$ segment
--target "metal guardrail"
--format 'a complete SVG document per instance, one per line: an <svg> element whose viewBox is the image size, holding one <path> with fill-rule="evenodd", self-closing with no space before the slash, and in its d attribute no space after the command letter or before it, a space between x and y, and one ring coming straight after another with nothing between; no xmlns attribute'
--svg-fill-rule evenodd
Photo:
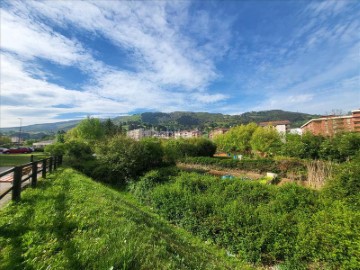
<svg viewBox="0 0 360 270"><path fill-rule="evenodd" d="M19 201L21 197L21 191L23 186L22 184L27 181L31 179L31 187L36 188L38 175L40 172L42 178L46 178L47 173L52 173L52 171L62 164L62 156L55 156L53 157L47 158L40 160L35 161L18 166L14 167L10 169L0 173L0 178L8 175L13 174L12 186L0 195L0 200L4 198L8 194L12 191L12 200Z"/></svg>

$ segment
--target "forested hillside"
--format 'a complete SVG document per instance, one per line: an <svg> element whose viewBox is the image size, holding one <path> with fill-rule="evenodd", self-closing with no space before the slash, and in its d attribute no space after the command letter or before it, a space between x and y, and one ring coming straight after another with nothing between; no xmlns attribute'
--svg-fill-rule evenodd
<svg viewBox="0 0 360 270"><path fill-rule="evenodd" d="M178 129L199 128L203 130L219 127L228 127L241 124L246 124L252 122L258 123L266 121L285 120L289 120L292 127L299 127L309 120L318 116L303 113L283 111L281 110L269 110L271 111L249 112L239 115L229 115L218 113L196 112L174 112L170 113L152 112L141 113L138 118L131 116L123 116L114 118L114 121L118 123L128 124L134 128L141 125L148 126L157 126L164 129Z"/></svg>
<svg viewBox="0 0 360 270"><path fill-rule="evenodd" d="M268 111L249 112L239 115L229 115L218 113L196 112L173 112L169 113L155 112L148 112L127 116L121 116L113 118L113 121L118 124L125 125L127 128L132 129L140 127L153 127L164 130L169 129L185 129L198 128L202 130L210 130L217 127L228 127L253 122L257 123L266 121L283 120L289 120L292 127L299 127L312 118L317 117L318 116L303 113L278 110L272 110ZM22 127L23 132L56 132L60 130L68 130L76 126L81 120L73 120L71 121L65 121L61 122L32 125ZM18 132L20 127L13 127L11 128L1 128L0 131L4 133Z"/></svg>

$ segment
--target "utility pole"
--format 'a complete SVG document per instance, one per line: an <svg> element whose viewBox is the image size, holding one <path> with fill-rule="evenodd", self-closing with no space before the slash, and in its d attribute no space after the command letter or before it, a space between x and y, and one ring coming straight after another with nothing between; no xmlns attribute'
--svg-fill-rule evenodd
<svg viewBox="0 0 360 270"><path fill-rule="evenodd" d="M18 144L20 146L21 139L21 135L22 123L22 118L18 118L20 121L19 133Z"/></svg>

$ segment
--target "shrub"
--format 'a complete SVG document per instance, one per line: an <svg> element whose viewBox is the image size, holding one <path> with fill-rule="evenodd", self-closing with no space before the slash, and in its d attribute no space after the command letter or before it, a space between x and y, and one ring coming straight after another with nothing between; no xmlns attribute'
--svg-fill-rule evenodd
<svg viewBox="0 0 360 270"><path fill-rule="evenodd" d="M317 191L290 184L279 187L234 179L233 181L223 181L216 177L184 172L173 177L170 181L164 180L158 171L151 172L139 182L138 190L144 202L155 208L160 214L169 220L206 240L214 242L225 248L231 253L235 253L250 262L271 265L277 264L282 269L359 269L360 265L360 224L360 169L356 162L350 162L339 167L334 178L328 185L324 191ZM223 163L227 166L238 166L239 161L200 157L192 157L185 160L204 162L211 164ZM292 169L291 162L297 163L296 159L285 164L283 160L271 161L285 171Z"/></svg>
<svg viewBox="0 0 360 270"><path fill-rule="evenodd" d="M123 184L136 178L148 170L162 164L163 152L160 143L156 140L149 139L138 142L122 135L119 135L112 137L102 143L98 144L96 151L97 158L101 166L101 167L94 172L99 176L111 183L116 184Z"/></svg>
<svg viewBox="0 0 360 270"><path fill-rule="evenodd" d="M73 162L80 162L93 159L93 153L89 145L84 142L80 140L73 140L66 142L65 146L66 150L66 155L69 160L70 164Z"/></svg>
<svg viewBox="0 0 360 270"><path fill-rule="evenodd" d="M235 169L258 172L259 173L267 172L271 172L278 173L282 177L289 177L299 179L303 179L306 174L306 167L304 163L300 160L296 159L279 159L275 160L271 159L250 159L238 160L217 158L199 157L188 157L181 159L181 162L186 163L194 164L209 165L221 168L231 169Z"/></svg>
<svg viewBox="0 0 360 270"><path fill-rule="evenodd" d="M49 153L54 156L60 156L64 155L67 149L66 150L66 145L62 143L54 143L56 144L47 145L44 150L45 152Z"/></svg>
<svg viewBox="0 0 360 270"><path fill-rule="evenodd" d="M165 161L171 163L175 162L181 158L191 156L189 157L204 156L212 157L216 151L216 145L212 142L204 138L193 138L191 139L174 139L163 141L164 157Z"/></svg>
<svg viewBox="0 0 360 270"><path fill-rule="evenodd" d="M143 139L139 142L141 146L142 150L142 154L143 160L142 158L143 165L142 163L143 170L149 170L160 166L163 162L163 158L164 154L162 146L159 140L150 138L145 138L147 139Z"/></svg>
<svg viewBox="0 0 360 270"><path fill-rule="evenodd" d="M165 167L161 168L147 172L144 176L140 177L139 181L134 182L130 187L130 190L137 199L143 203L150 204L151 200L151 192L153 188L162 183L169 181L171 177L176 176L180 171L175 167Z"/></svg>
<svg viewBox="0 0 360 270"><path fill-rule="evenodd" d="M330 180L325 188L324 194L326 198L329 198L329 200L338 199L343 199L350 202L352 206L357 206L360 211L360 167L357 161L341 164L336 170L336 172L332 179Z"/></svg>

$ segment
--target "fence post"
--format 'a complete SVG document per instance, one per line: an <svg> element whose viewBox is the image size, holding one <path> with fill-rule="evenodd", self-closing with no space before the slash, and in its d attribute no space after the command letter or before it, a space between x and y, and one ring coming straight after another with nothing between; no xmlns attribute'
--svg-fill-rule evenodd
<svg viewBox="0 0 360 270"><path fill-rule="evenodd" d="M34 160L34 155L31 155L30 158L30 162L33 162Z"/></svg>
<svg viewBox="0 0 360 270"><path fill-rule="evenodd" d="M58 169L57 168L57 164L58 160L57 156L54 156L54 170Z"/></svg>
<svg viewBox="0 0 360 270"><path fill-rule="evenodd" d="M44 159L42 161L42 178L46 179L44 178L46 178L47 161L48 160Z"/></svg>
<svg viewBox="0 0 360 270"><path fill-rule="evenodd" d="M21 189L22 171L22 167L15 167L14 170L13 188L12 196L12 200L17 201L19 201L21 197Z"/></svg>
<svg viewBox="0 0 360 270"><path fill-rule="evenodd" d="M53 157L50 157L49 164L49 173L51 173L53 169Z"/></svg>
<svg viewBox="0 0 360 270"><path fill-rule="evenodd" d="M36 187L37 181L37 163L39 162L33 162L32 165L32 178L31 185L34 189Z"/></svg>

